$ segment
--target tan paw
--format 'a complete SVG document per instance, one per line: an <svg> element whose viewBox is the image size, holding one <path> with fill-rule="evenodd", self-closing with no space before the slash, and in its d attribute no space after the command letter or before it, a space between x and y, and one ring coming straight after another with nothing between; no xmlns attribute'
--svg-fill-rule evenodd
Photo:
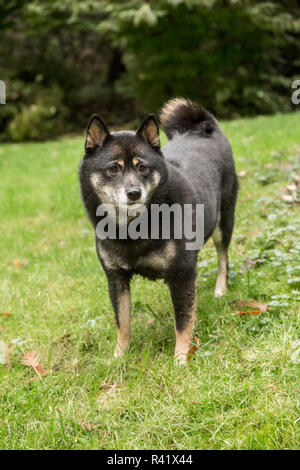
<svg viewBox="0 0 300 470"><path fill-rule="evenodd" d="M116 358L123 356L127 349L128 348L122 348L119 343L117 343L115 348L113 356Z"/></svg>
<svg viewBox="0 0 300 470"><path fill-rule="evenodd" d="M214 296L218 298L219 297L221 297L225 295L227 291L227 290L226 286L220 286L216 285L214 293Z"/></svg>
<svg viewBox="0 0 300 470"><path fill-rule="evenodd" d="M175 352L174 362L176 366L183 366L187 365L187 354L176 354Z"/></svg>

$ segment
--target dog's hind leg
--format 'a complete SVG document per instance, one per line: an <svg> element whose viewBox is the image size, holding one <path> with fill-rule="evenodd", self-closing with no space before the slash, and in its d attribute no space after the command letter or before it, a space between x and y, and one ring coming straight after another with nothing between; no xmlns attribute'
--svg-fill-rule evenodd
<svg viewBox="0 0 300 470"><path fill-rule="evenodd" d="M118 329L117 343L114 352L114 356L117 357L121 356L125 352L129 345L130 337L130 325L131 307L130 290L129 283L130 279L126 276L122 275L118 272L115 272L108 274L109 291L111 300L115 313Z"/></svg>
<svg viewBox="0 0 300 470"><path fill-rule="evenodd" d="M235 174L232 183L231 193L222 199L220 215L217 226L213 234L213 238L218 257L218 274L215 289L215 296L220 297L224 295L227 289L228 267L228 250L232 235L234 224L234 217L236 201L237 198L238 184Z"/></svg>
<svg viewBox="0 0 300 470"><path fill-rule="evenodd" d="M228 249L223 242L222 232L218 224L213 234L213 238L217 253L218 259L218 274L214 294L215 292L215 297L219 297L223 296L226 292L227 288L227 283L228 261Z"/></svg>

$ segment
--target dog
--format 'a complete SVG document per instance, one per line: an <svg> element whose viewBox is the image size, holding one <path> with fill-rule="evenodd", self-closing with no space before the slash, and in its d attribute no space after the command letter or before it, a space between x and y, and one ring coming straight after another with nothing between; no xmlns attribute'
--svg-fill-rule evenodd
<svg viewBox="0 0 300 470"><path fill-rule="evenodd" d="M204 243L212 236L218 256L218 272L214 296L224 296L227 286L228 250L233 231L238 185L231 147L215 117L197 103L185 98L173 98L163 106L159 120L169 140L161 149L158 124L154 115L148 115L137 131L109 132L99 115L92 115L87 128L84 155L79 168L79 176L82 199L88 216L97 234L97 226L105 216L96 212L100 204L116 206L117 235L110 239L99 238L96 234L96 251L107 277L110 296L118 328L117 342L114 353L115 358L121 355L128 349L130 338L130 280L136 274L152 279L163 278L170 290L175 319L176 344L175 349L175 361L180 364L186 363L191 344L197 309L197 256L200 248L186 250L185 239L174 238L174 223L172 223L170 239L164 239L159 229L159 237L142 239L124 239L119 236L121 224L120 207L129 207L142 211L153 205L188 205L192 206L193 228L195 220L195 208L198 203L204 205L203 238ZM132 219L127 214L127 223Z"/></svg>

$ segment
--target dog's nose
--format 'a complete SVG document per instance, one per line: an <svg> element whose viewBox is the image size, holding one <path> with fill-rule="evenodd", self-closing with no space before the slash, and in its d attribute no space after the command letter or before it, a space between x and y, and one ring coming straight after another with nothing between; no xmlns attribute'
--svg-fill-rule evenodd
<svg viewBox="0 0 300 470"><path fill-rule="evenodd" d="M131 189L127 189L127 191L126 191L128 199L135 201L139 199L141 195L141 190L137 188L129 188Z"/></svg>

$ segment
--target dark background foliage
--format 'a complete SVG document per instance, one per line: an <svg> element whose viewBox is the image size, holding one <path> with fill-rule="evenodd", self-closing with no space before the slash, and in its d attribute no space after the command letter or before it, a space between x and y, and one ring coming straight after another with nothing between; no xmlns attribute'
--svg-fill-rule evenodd
<svg viewBox="0 0 300 470"><path fill-rule="evenodd" d="M135 124L146 112L157 111L164 101L175 95L193 98L223 118L291 111L291 82L300 76L300 6L298 0L280 0L267 2L258 0L159 0L155 1L125 0L67 0L63 2L55 0L0 0L0 79L5 81L7 89L6 105L0 105L0 139L17 141L28 140L42 140L83 129L91 113L99 112L108 124L116 127Z"/></svg>

